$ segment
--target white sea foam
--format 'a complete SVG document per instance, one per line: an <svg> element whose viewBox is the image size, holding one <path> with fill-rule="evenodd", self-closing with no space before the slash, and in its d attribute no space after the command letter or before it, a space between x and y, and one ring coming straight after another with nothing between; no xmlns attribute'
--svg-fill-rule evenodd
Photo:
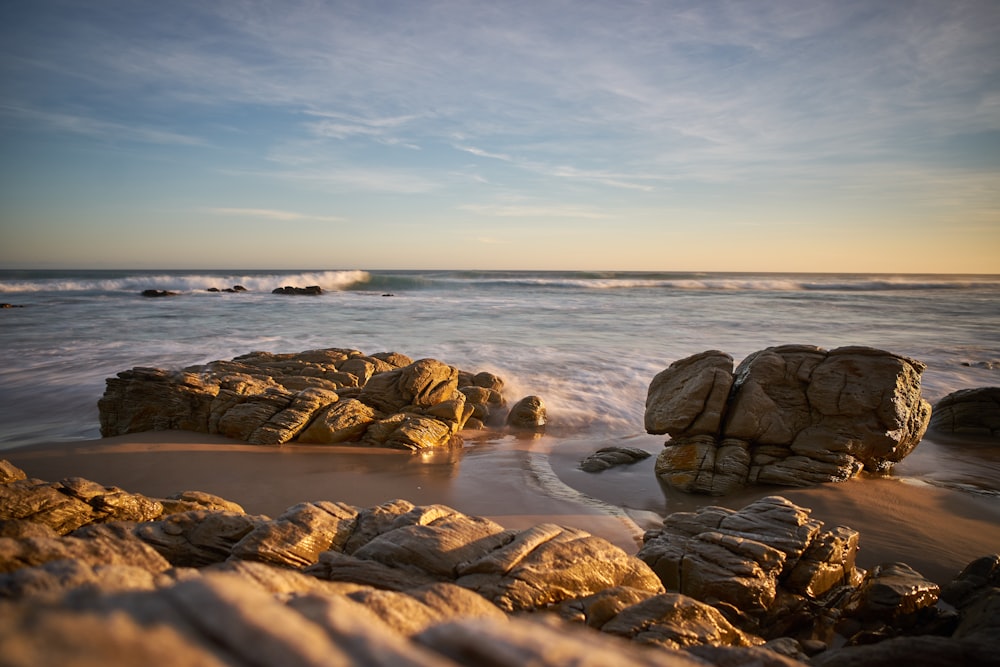
<svg viewBox="0 0 1000 667"><path fill-rule="evenodd" d="M369 272L358 270L341 271L289 272L261 273L187 273L163 272L138 273L105 277L85 275L0 280L0 293L13 294L23 293L28 294L44 292L65 293L131 293L154 289L182 292L203 292L210 288L224 289L239 285L249 290L270 292L274 288L286 286L306 286L317 285L328 291L338 291L369 282L370 276Z"/></svg>

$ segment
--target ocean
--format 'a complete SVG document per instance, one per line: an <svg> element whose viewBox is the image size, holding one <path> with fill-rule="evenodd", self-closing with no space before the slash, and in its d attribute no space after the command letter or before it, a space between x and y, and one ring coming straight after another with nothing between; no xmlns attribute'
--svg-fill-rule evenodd
<svg viewBox="0 0 1000 667"><path fill-rule="evenodd" d="M738 362L752 352L774 345L871 346L924 361L923 394L932 404L956 389L1000 384L1000 276L878 275L812 275L713 273L393 271L323 270L317 271L0 271L0 302L22 307L0 308L0 450L1 454L48 480L78 475L159 498L189 487L231 498L252 512L274 516L302 500L337 500L364 508L399 496L421 505L439 503L519 529L547 520L585 530L630 550L667 514L714 503L737 509L759 495L780 494L813 509L822 520L863 529L865 547L858 561L868 568L883 559L904 561L942 582L998 541L997 501L1000 497L1000 449L990 442L951 442L929 434L884 480L863 474L862 479L810 489L751 488L724 498L690 496L662 486L653 467L665 437L644 433L643 414L648 382L673 361L710 349L725 350ZM108 378L138 365L175 369L256 351L293 352L326 347L354 348L369 354L394 350L415 358L433 357L468 371L488 370L504 377L509 400L536 393L546 401L549 420L545 436L531 439L496 434L470 438L461 449L412 454L310 446L184 449L184 435L148 434L161 444L152 449L140 433L122 450L106 450L87 442L100 437L97 404ZM594 475L580 470L579 461L600 447L616 444L645 449L652 457ZM279 286L322 286L320 295L271 294ZM152 298L140 296L147 289L173 291L175 296ZM213 293L239 284L247 291Z"/></svg>
<svg viewBox="0 0 1000 667"><path fill-rule="evenodd" d="M774 345L799 343L823 346L868 345L918 359L929 366L923 376L924 397L933 402L955 389L1000 384L1000 276L488 271L7 271L0 271L0 301L19 307L0 310L0 447L99 437L97 405L106 379L135 366L178 368L256 351L291 352L327 347L353 348L368 353L397 350L413 358L433 357L468 371L490 370L506 379L511 398L535 393L546 399L552 432L595 438L641 434L645 394L651 377L675 360L709 349L723 350L739 361L751 352ZM320 285L323 295L272 295L275 287ZM177 291L175 296L154 298L140 296L144 289ZM213 292L238 285L246 292Z"/></svg>

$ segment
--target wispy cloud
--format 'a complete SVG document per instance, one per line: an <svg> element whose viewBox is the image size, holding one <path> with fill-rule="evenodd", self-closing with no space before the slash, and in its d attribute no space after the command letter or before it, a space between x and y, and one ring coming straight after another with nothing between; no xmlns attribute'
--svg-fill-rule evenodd
<svg viewBox="0 0 1000 667"><path fill-rule="evenodd" d="M325 138L342 139L353 137L366 137L387 145L395 145L413 149L421 148L413 140L398 135L398 131L419 117L414 115L387 117L363 117L344 113L307 110L306 115L321 118L319 120L305 124L309 131L316 136Z"/></svg>
<svg viewBox="0 0 1000 667"><path fill-rule="evenodd" d="M16 117L22 121L42 125L59 132L66 132L106 140L168 145L205 146L208 142L199 137L145 125L114 122L89 116L25 108L7 105L0 105L0 114Z"/></svg>
<svg viewBox="0 0 1000 667"><path fill-rule="evenodd" d="M588 207L572 205L530 205L508 204L465 204L457 207L461 210L485 216L523 218L569 218L597 220L614 217L606 213Z"/></svg>
<svg viewBox="0 0 1000 667"><path fill-rule="evenodd" d="M210 213L227 216L252 217L289 222L294 221L344 222L345 218L338 216L314 215L291 211L268 209L242 208L217 207L208 209Z"/></svg>
<svg viewBox="0 0 1000 667"><path fill-rule="evenodd" d="M472 146L458 145L453 145L457 150L464 151L479 157L484 157L509 162L513 161L513 158L509 155L502 153L492 152Z"/></svg>

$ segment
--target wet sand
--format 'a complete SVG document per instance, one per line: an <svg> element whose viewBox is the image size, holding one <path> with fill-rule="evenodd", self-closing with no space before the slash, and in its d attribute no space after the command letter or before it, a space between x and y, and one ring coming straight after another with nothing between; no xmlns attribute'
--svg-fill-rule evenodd
<svg viewBox="0 0 1000 667"><path fill-rule="evenodd" d="M673 493L660 487L652 471L654 456L635 464L591 475L578 470L579 459L608 442L545 438L521 440L510 437L470 441L461 449L422 455L375 449L305 446L259 447L197 433L161 432L7 450L0 453L31 476L49 481L78 476L154 497L163 497L186 490L205 490L241 504L247 512L275 517L288 507L302 501L331 500L366 507L401 497L417 504L443 503L469 514L488 517L510 528L523 528L547 521L580 528L601 536L634 554L643 529L655 527L663 515L708 504L737 508L764 495L782 495L811 510L826 525L846 525L861 531L860 567L870 568L880 562L904 561L939 584L948 581L973 558L1000 551L1000 497L921 483L911 477L867 478L803 489L771 486L719 499ZM616 442L645 449L655 455L662 445L661 437L639 436ZM918 470L936 451L932 445L909 466Z"/></svg>

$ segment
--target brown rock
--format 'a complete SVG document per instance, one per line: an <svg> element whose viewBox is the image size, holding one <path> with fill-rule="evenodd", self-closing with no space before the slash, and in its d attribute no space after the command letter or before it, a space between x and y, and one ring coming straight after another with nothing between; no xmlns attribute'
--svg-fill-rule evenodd
<svg viewBox="0 0 1000 667"><path fill-rule="evenodd" d="M644 421L647 432L654 434L687 435L716 434L719 430L724 409L733 381L733 360L731 356L719 351L712 350L677 361L653 378L648 389Z"/></svg>
<svg viewBox="0 0 1000 667"><path fill-rule="evenodd" d="M734 646L750 646L761 642L746 635L734 626L715 608L686 596L674 593L664 593L646 599L626 608L602 626L602 632L632 639L644 644L655 644L672 648L682 648L706 644Z"/></svg>
<svg viewBox="0 0 1000 667"><path fill-rule="evenodd" d="M963 389L949 394L935 404L929 426L932 430L947 434L992 437L1000 437L1000 386Z"/></svg>
<svg viewBox="0 0 1000 667"><path fill-rule="evenodd" d="M232 547L231 554L236 558L259 561L296 568L315 563L321 553L330 549L341 550L353 531L358 513L357 509L342 503L320 501L311 503L301 503L290 508L274 520L259 524Z"/></svg>
<svg viewBox="0 0 1000 667"><path fill-rule="evenodd" d="M544 428L547 422L547 416L544 402L541 397L532 395L523 398L513 405L507 417L507 423L511 428L530 430L538 430Z"/></svg>
<svg viewBox="0 0 1000 667"><path fill-rule="evenodd" d="M671 435L655 466L660 480L682 491L723 495L749 483L799 486L850 479L862 470L883 471L907 455L921 439L930 415L930 405L920 397L920 375L925 366L917 361L872 348L848 347L827 351L814 346L788 345L753 352L733 372L729 356L713 350L676 362L652 380L646 402L646 430Z"/></svg>
<svg viewBox="0 0 1000 667"><path fill-rule="evenodd" d="M355 399L347 399L332 404L318 414L314 420L298 437L298 441L304 443L315 443L334 444L361 439L370 424L376 421L377 414L374 409Z"/></svg>
<svg viewBox="0 0 1000 667"><path fill-rule="evenodd" d="M501 622L507 618L501 610L476 593L450 583L435 583L401 592L370 589L358 591L348 596L361 603L396 631L404 635L411 636L439 623L458 620L483 618Z"/></svg>
<svg viewBox="0 0 1000 667"><path fill-rule="evenodd" d="M265 522L265 518L221 510L196 510L169 515L158 521L145 523L136 528L136 535L157 550L173 565L184 567L201 567L226 560L230 555L233 547L255 528Z"/></svg>
<svg viewBox="0 0 1000 667"><path fill-rule="evenodd" d="M458 569L458 584L476 591L506 611L515 611L542 607L573 598L587 596L610 587L623 586L659 593L663 590L656 576L644 563L603 539L577 530L549 524L541 524L518 534L505 544L461 565Z"/></svg>

